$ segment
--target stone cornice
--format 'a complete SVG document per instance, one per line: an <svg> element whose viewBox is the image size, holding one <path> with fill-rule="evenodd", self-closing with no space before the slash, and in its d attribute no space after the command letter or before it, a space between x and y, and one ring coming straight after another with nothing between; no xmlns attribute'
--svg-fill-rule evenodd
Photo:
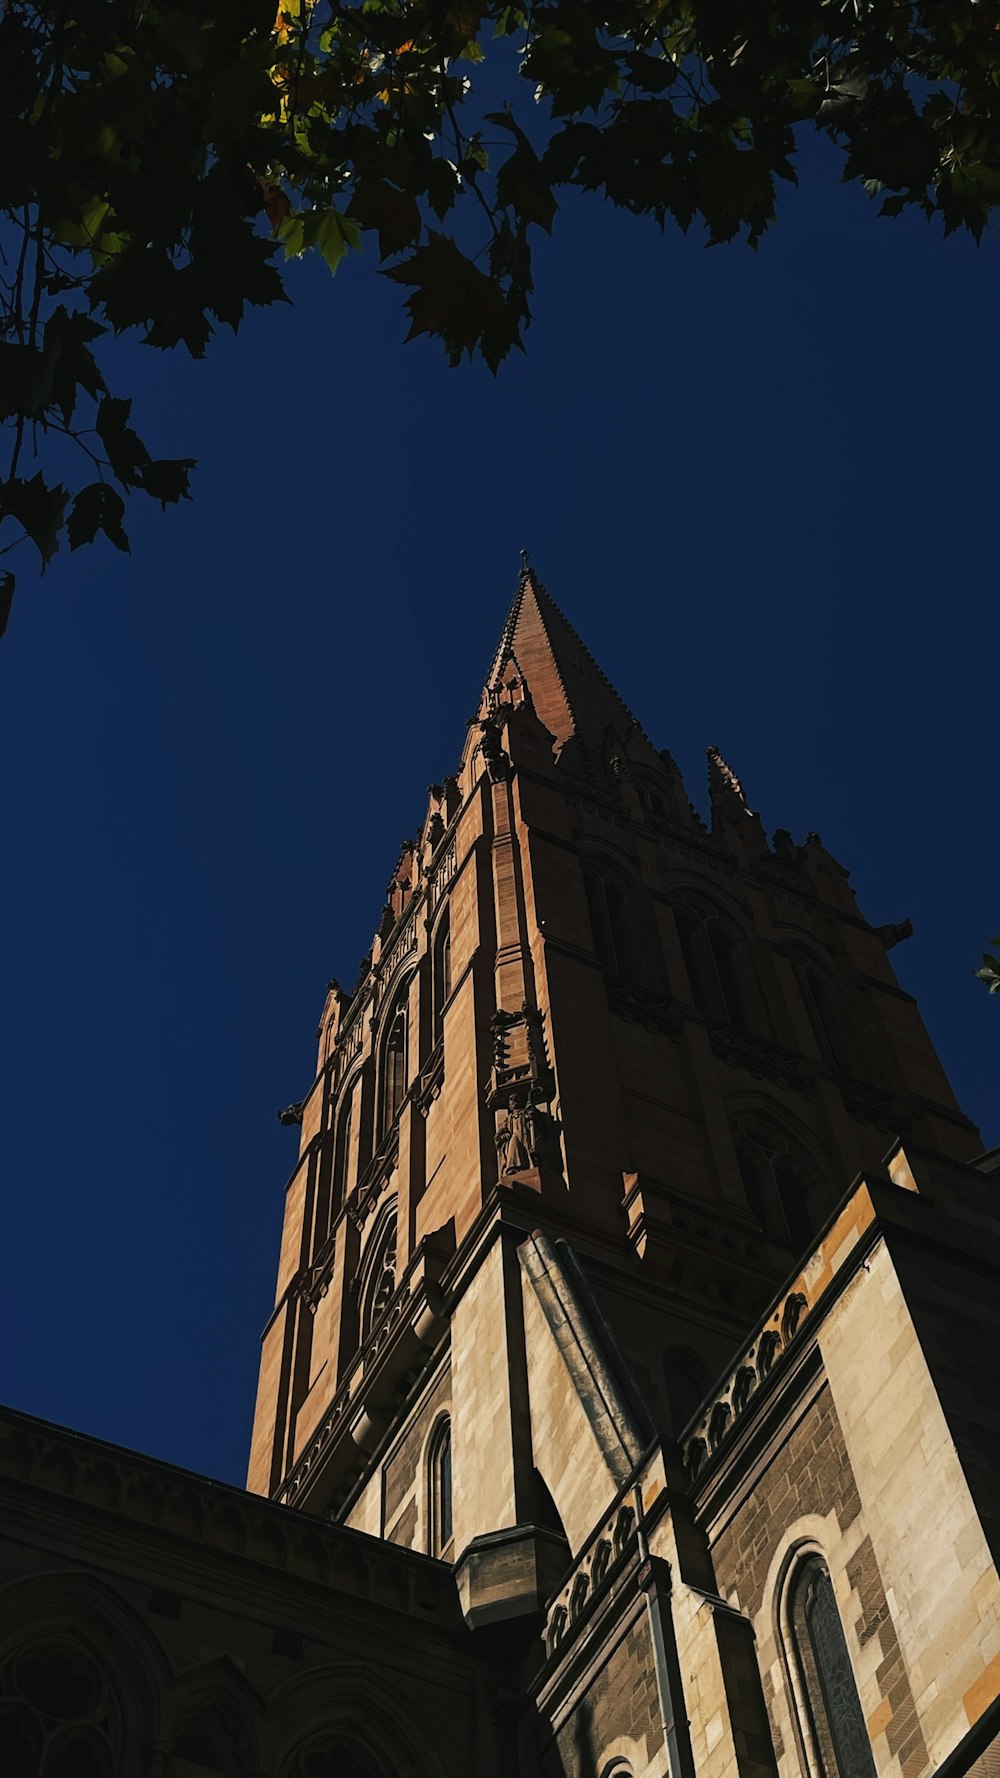
<svg viewBox="0 0 1000 1778"><path fill-rule="evenodd" d="M178 1544L178 1554L171 1557L171 1572L182 1562L181 1545L191 1550L191 1576L205 1582L206 1564L216 1559L225 1566L238 1557L244 1585L252 1585L252 1571L272 1570L303 1584L313 1583L388 1607L451 1624L457 1620L457 1602L449 1569L431 1558L305 1514L239 1488L9 1409L0 1407L0 1491L8 1497L6 1517L12 1518L16 1502L48 1521L56 1511L84 1511L94 1523L94 1536L103 1523L113 1543L119 1543L127 1526L134 1526L137 1538L166 1538ZM409 1576L403 1590L406 1603L401 1604L399 1579Z"/></svg>

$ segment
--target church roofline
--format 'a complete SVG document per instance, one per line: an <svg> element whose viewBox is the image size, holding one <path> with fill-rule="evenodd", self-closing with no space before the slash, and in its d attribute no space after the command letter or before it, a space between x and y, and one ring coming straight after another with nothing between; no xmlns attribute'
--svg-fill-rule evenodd
<svg viewBox="0 0 1000 1778"><path fill-rule="evenodd" d="M435 1558L415 1549L390 1543L358 1529L249 1490L237 1484L214 1478L171 1462L41 1418L4 1404L0 1406L0 1446L0 1483L21 1477L4 1454L17 1438L36 1443L36 1457L42 1449L69 1448L81 1465L91 1468L98 1459L122 1471L141 1472L162 1489L202 1492L207 1504L230 1507L259 1521L280 1519L287 1530L297 1535L308 1529L331 1541L388 1556L447 1581L446 1594L452 1591L451 1573ZM44 1481L33 1484L42 1490L90 1505L91 1499L75 1485L84 1471L67 1478L64 1485L54 1479L59 1472L51 1464L46 1468ZM150 1523L139 1508L129 1512L124 1488L114 1511L146 1528ZM230 1553L225 1546L213 1544L203 1539L207 1552L225 1557ZM291 1578L309 1580L314 1576L290 1570ZM169 1494L163 1493L163 1508L169 1507ZM268 1559L255 1549L254 1559ZM162 1529L174 1531L168 1521ZM275 1555L274 1566L283 1566Z"/></svg>

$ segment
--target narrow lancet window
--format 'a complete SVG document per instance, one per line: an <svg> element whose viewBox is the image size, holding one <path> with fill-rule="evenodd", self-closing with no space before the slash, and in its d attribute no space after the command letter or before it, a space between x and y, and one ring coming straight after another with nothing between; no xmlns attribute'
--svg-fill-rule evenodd
<svg viewBox="0 0 1000 1778"><path fill-rule="evenodd" d="M452 980L450 920L447 913L435 941L433 973L433 1043L437 1043L442 1037L444 1008L451 994Z"/></svg>
<svg viewBox="0 0 1000 1778"><path fill-rule="evenodd" d="M829 1573L821 1558L812 1554L799 1564L792 1577L789 1599L789 1623L805 1721L803 1727L821 1778L877 1778L870 1743L847 1644Z"/></svg>
<svg viewBox="0 0 1000 1778"><path fill-rule="evenodd" d="M381 1128L383 1135L393 1125L402 1106L406 1085L407 1057L407 1006L404 998L391 1016L383 1052L382 1111Z"/></svg>
<svg viewBox="0 0 1000 1778"><path fill-rule="evenodd" d="M603 967L611 975L623 980L641 980L646 972L638 909L634 888L612 870L591 866L585 870L585 885L596 951Z"/></svg>
<svg viewBox="0 0 1000 1778"><path fill-rule="evenodd" d="M430 1553L437 1556L443 1556L451 1545L453 1536L452 1455L451 1421L446 1416L438 1425L431 1443L428 1468Z"/></svg>
<svg viewBox="0 0 1000 1778"><path fill-rule="evenodd" d="M338 1214L350 1192L352 1184L352 1145L355 1089L351 1088L341 1112L336 1141L335 1166L334 1217Z"/></svg>
<svg viewBox="0 0 1000 1778"><path fill-rule="evenodd" d="M385 1219L381 1231L374 1236L374 1245L363 1273L361 1324L360 1329L362 1343L371 1334L395 1295L397 1279L397 1215L394 1208Z"/></svg>

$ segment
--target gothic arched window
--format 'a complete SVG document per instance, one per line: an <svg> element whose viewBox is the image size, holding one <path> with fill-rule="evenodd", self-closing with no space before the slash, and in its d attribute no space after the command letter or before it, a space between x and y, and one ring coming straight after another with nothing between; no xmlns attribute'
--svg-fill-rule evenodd
<svg viewBox="0 0 1000 1778"><path fill-rule="evenodd" d="M401 992L387 1022L382 1051L381 1109L380 1134L385 1134L396 1120L401 1109L406 1088L408 1045L408 985Z"/></svg>
<svg viewBox="0 0 1000 1778"><path fill-rule="evenodd" d="M0 1675L0 1770L5 1778L114 1778L120 1769L120 1741L116 1710L102 1672L88 1656L68 1646L42 1646L29 1650L10 1661Z"/></svg>
<svg viewBox="0 0 1000 1778"><path fill-rule="evenodd" d="M711 1380L704 1365L687 1350L675 1349L666 1351L663 1360L663 1374L668 1406L671 1432L677 1438L705 1400L711 1386Z"/></svg>
<svg viewBox="0 0 1000 1778"><path fill-rule="evenodd" d="M691 990L696 1006L710 1017L726 1022L747 1035L769 1035L771 1028L748 941L736 923L711 902L695 894L683 894L674 902L674 913Z"/></svg>
<svg viewBox="0 0 1000 1778"><path fill-rule="evenodd" d="M335 1138L333 1215L338 1214L350 1192L353 1183L352 1170L352 1144L354 1137L355 1107L358 1083L356 1078L346 1091L339 1113Z"/></svg>
<svg viewBox="0 0 1000 1778"><path fill-rule="evenodd" d="M780 1128L764 1118L748 1117L736 1125L734 1137L743 1185L749 1207L758 1218L767 1234L791 1246L798 1255L806 1250L822 1223L825 1207L822 1182L815 1168L801 1149L788 1138Z"/></svg>
<svg viewBox="0 0 1000 1778"><path fill-rule="evenodd" d="M811 1553L793 1568L787 1593L786 1624L795 1676L802 1730L821 1778L877 1778L863 1711L829 1572L820 1556Z"/></svg>
<svg viewBox="0 0 1000 1778"><path fill-rule="evenodd" d="M640 804L645 814L649 816L654 823L661 823L667 821L667 812L664 800L659 790L648 780L640 776L636 782Z"/></svg>
<svg viewBox="0 0 1000 1778"><path fill-rule="evenodd" d="M360 1335L363 1342L368 1338L395 1294L397 1259L397 1213L394 1207L384 1219L382 1226L374 1235L372 1251L363 1270L363 1281L361 1291Z"/></svg>
<svg viewBox="0 0 1000 1778"><path fill-rule="evenodd" d="M623 879L612 867L594 863L585 867L585 884L596 951L602 964L609 974L627 980L641 979L643 974L644 948L642 941L636 892L632 884Z"/></svg>
<svg viewBox="0 0 1000 1778"><path fill-rule="evenodd" d="M442 1557L453 1541L452 1441L451 1420L446 1415L439 1422L433 1433L429 1448L428 1463L428 1513L430 1554Z"/></svg>
<svg viewBox="0 0 1000 1778"><path fill-rule="evenodd" d="M798 956L794 960L795 975L819 1052L824 1060L839 1070L850 1075L865 1071L859 1064L857 1040L847 1006L838 984L824 968L811 957Z"/></svg>

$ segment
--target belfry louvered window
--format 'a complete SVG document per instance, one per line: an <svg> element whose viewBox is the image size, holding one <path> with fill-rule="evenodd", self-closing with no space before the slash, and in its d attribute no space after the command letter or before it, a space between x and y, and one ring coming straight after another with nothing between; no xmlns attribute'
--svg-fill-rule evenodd
<svg viewBox="0 0 1000 1778"><path fill-rule="evenodd" d="M603 966L610 975L627 980L639 980L643 973L643 951L636 894L633 886L610 867L592 863L585 869L585 884L596 952Z"/></svg>
<svg viewBox="0 0 1000 1778"><path fill-rule="evenodd" d="M851 1075L863 1074L866 1069L848 1008L839 984L811 957L801 955L794 958L793 965L799 989L819 1051L823 1059L841 1071Z"/></svg>
<svg viewBox="0 0 1000 1778"><path fill-rule="evenodd" d="M722 1021L747 1035L768 1036L772 1030L747 938L738 925L710 901L700 895L684 893L675 900L674 913L694 1004L710 1018Z"/></svg>
<svg viewBox="0 0 1000 1778"><path fill-rule="evenodd" d="M787 1622L791 1642L803 1734L817 1778L876 1778L876 1769L844 1631L829 1572L820 1556L811 1554L797 1564L791 1576L787 1607Z"/></svg>
<svg viewBox="0 0 1000 1778"><path fill-rule="evenodd" d="M804 1252L819 1228L827 1201L820 1176L803 1151L766 1117L750 1115L740 1119L732 1132L748 1207L757 1216L765 1232L791 1246L796 1253Z"/></svg>

